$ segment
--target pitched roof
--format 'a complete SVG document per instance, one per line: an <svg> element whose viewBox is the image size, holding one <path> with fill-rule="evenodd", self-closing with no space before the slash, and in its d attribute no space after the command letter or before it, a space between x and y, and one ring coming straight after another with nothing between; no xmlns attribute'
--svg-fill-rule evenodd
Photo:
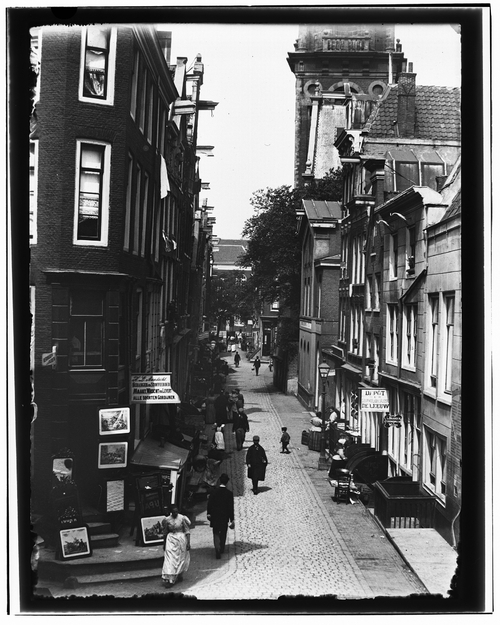
<svg viewBox="0 0 500 625"><path fill-rule="evenodd" d="M235 265L239 257L243 255L247 248L248 241L244 240L222 240L222 238L214 248L213 255L215 265Z"/></svg>
<svg viewBox="0 0 500 625"><path fill-rule="evenodd" d="M313 200L302 200L305 212L309 221L315 221L329 219L342 219L342 212L340 203L335 201Z"/></svg>
<svg viewBox="0 0 500 625"><path fill-rule="evenodd" d="M435 86L423 86L417 85L415 106L416 112L415 138L460 141L461 137L461 88L451 88ZM396 125L398 105L398 89L396 85L387 92L386 97L382 98L368 120L365 129L373 137L387 137L396 136Z"/></svg>
<svg viewBox="0 0 500 625"><path fill-rule="evenodd" d="M442 221L452 217L457 216L461 214L461 191L459 191L453 199L450 205L447 209L442 219Z"/></svg>

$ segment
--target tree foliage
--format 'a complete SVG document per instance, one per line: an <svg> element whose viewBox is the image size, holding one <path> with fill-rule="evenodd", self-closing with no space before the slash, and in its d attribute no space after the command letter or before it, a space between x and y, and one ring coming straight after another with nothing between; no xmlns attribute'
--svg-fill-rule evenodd
<svg viewBox="0 0 500 625"><path fill-rule="evenodd" d="M254 210L254 215L245 222L243 236L248 239L247 251L240 260L240 265L250 267L252 271L252 289L258 289L262 297L269 302L279 300L281 305L297 315L300 302L300 284L301 248L297 230L297 221L296 212L300 205L302 199L311 199L337 201L341 200L342 190L341 172L331 170L323 179L314 181L304 188L293 189L289 186L282 186L277 188L255 191L250 201Z"/></svg>
<svg viewBox="0 0 500 625"><path fill-rule="evenodd" d="M237 271L227 271L213 275L211 282L211 310L212 318L217 327L218 332L225 326L226 322L233 322L235 317L243 320L252 318L253 314L253 308L252 303L248 301L247 289L245 288L246 278L245 272L236 270Z"/></svg>

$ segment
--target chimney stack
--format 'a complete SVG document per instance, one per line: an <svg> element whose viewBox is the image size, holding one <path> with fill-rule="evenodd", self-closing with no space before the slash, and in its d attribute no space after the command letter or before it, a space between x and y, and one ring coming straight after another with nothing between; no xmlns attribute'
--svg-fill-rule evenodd
<svg viewBox="0 0 500 625"><path fill-rule="evenodd" d="M416 90L416 74L412 72L413 63L408 64L409 71L400 74L398 82L398 120L399 136L409 138L415 136L416 112L415 108Z"/></svg>
<svg viewBox="0 0 500 625"><path fill-rule="evenodd" d="M162 31L157 31L157 34L164 57L168 66L170 65L171 46L172 38L172 32Z"/></svg>

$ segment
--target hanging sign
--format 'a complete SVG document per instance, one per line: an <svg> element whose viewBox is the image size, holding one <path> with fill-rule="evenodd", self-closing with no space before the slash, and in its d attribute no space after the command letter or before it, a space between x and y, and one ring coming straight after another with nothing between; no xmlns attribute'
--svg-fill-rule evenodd
<svg viewBox="0 0 500 625"><path fill-rule="evenodd" d="M394 426L398 428L402 428L401 420L402 422L402 415L397 414L397 415L386 414L383 420L383 423L384 427L388 428Z"/></svg>
<svg viewBox="0 0 500 625"><path fill-rule="evenodd" d="M180 403L180 399L176 392L171 389L171 373L155 373L153 374L131 374L131 403L142 404L176 404Z"/></svg>
<svg viewBox="0 0 500 625"><path fill-rule="evenodd" d="M57 346L52 347L52 352L42 354L42 366L52 366L52 368L56 368L57 362Z"/></svg>
<svg viewBox="0 0 500 625"><path fill-rule="evenodd" d="M389 401L387 389L374 389L376 388L369 389L363 388L359 390L359 410L363 411L380 412L389 412Z"/></svg>

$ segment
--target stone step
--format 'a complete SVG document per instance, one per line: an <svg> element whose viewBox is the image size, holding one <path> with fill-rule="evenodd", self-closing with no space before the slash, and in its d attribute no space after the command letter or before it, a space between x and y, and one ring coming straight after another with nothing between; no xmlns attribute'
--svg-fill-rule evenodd
<svg viewBox="0 0 500 625"><path fill-rule="evenodd" d="M104 534L97 534L91 535L91 544L93 549L100 548L107 548L117 546L119 543L119 535L114 533L106 533Z"/></svg>
<svg viewBox="0 0 500 625"><path fill-rule="evenodd" d="M112 532L111 524L106 522L88 522L87 525L89 529L89 534L93 537L98 534L107 534Z"/></svg>
<svg viewBox="0 0 500 625"><path fill-rule="evenodd" d="M143 569L119 571L109 573L95 574L79 575L68 577L64 582L64 588L76 588L81 586L105 584L110 583L114 583L122 581L144 581L149 579L154 580L160 580L161 576L161 566L153 569Z"/></svg>

